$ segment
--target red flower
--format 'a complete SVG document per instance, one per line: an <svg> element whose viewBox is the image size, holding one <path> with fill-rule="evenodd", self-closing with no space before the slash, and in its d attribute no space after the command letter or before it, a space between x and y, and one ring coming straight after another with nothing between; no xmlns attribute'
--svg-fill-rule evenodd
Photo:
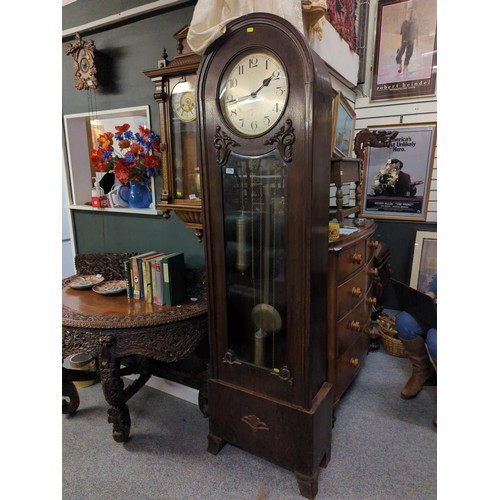
<svg viewBox="0 0 500 500"><path fill-rule="evenodd" d="M116 163L114 170L115 177L123 184L128 184L128 178L131 168L131 166L126 163L124 159L119 159Z"/></svg>
<svg viewBox="0 0 500 500"><path fill-rule="evenodd" d="M149 136L150 132L151 131L147 128L140 125L139 126L139 132L141 136L147 138Z"/></svg>
<svg viewBox="0 0 500 500"><path fill-rule="evenodd" d="M160 140L159 138L155 140L151 143L151 145L154 151L159 152L160 152Z"/></svg>
<svg viewBox="0 0 500 500"><path fill-rule="evenodd" d="M156 168L159 164L159 159L157 156L153 155L146 154L144 158L144 165L149 168Z"/></svg>
<svg viewBox="0 0 500 500"><path fill-rule="evenodd" d="M121 126L115 126L117 133L121 135L128 130L129 130L130 126L130 125L126 123Z"/></svg>
<svg viewBox="0 0 500 500"><path fill-rule="evenodd" d="M97 148L92 150L90 159L92 164L96 170L101 171L105 171L108 166L107 162L103 157L101 148Z"/></svg>
<svg viewBox="0 0 500 500"><path fill-rule="evenodd" d="M121 150L128 148L130 145L130 141L127 139L123 139L125 140L119 141L119 146Z"/></svg>
<svg viewBox="0 0 500 500"><path fill-rule="evenodd" d="M132 153L137 156L138 155L144 151L144 148L140 145L136 143L134 143L130 145L130 153Z"/></svg>
<svg viewBox="0 0 500 500"><path fill-rule="evenodd" d="M112 150L113 139L114 135L113 134L109 132L105 132L99 136L97 140L99 144L103 149Z"/></svg>

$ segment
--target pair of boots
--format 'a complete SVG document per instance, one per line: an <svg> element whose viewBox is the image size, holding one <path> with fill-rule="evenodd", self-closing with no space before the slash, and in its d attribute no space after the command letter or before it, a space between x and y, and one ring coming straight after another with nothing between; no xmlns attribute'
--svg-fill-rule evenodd
<svg viewBox="0 0 500 500"><path fill-rule="evenodd" d="M406 400L417 396L425 384L427 382L436 375L436 371L430 360L428 352L423 338L420 336L413 340L401 340L407 353L407 356L411 363L413 370L411 375L401 392L401 397Z"/></svg>

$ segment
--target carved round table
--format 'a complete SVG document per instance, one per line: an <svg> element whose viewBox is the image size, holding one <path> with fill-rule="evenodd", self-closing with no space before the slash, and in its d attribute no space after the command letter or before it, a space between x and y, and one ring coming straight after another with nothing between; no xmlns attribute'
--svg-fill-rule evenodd
<svg viewBox="0 0 500 500"><path fill-rule="evenodd" d="M127 441L130 431L130 415L126 403L151 377L151 364L154 360L162 362L173 362L188 357L207 334L207 307L206 290L203 280L188 281L188 300L184 304L174 307L153 305L141 300L129 299L126 294L105 296L89 290L74 290L67 285L72 278L63 279L62 294L62 359L77 353L86 353L97 360L97 371L106 401L112 406L108 410L108 422L113 424L113 439L118 442ZM69 402L63 399L63 413L70 414L75 413L79 405L79 396L73 381L95 379L96 373L68 369L63 366L63 396L69 398ZM139 377L125 389L121 376L139 372ZM123 360L128 357L141 360L123 367Z"/></svg>

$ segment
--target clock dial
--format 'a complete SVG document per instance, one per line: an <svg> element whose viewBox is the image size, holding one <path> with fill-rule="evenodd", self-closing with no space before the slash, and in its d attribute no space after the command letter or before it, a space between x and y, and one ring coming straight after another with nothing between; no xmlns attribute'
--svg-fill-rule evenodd
<svg viewBox="0 0 500 500"><path fill-rule="evenodd" d="M190 122L196 119L196 113L195 100L196 98L194 85L187 81L177 83L172 92L171 104L174 114L181 120L185 122Z"/></svg>
<svg viewBox="0 0 500 500"><path fill-rule="evenodd" d="M89 60L86 54L83 54L83 55L80 60L80 68L83 74L87 73L89 70Z"/></svg>
<svg viewBox="0 0 500 500"><path fill-rule="evenodd" d="M219 89L219 100L220 108L227 123L234 132L244 136L256 136L264 134L274 127L281 117L286 106L289 92L287 73L281 61L270 51L248 51L236 57L229 65L223 75Z"/></svg>

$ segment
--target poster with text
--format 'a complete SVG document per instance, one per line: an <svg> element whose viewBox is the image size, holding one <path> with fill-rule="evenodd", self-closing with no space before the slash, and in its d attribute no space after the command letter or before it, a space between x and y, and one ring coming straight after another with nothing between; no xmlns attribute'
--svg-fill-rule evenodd
<svg viewBox="0 0 500 500"><path fill-rule="evenodd" d="M436 89L437 61L437 44L436 23L437 17L436 0L379 0L378 4L376 34L371 92L371 101L419 97L430 95L435 95Z"/></svg>
<svg viewBox="0 0 500 500"><path fill-rule="evenodd" d="M391 141L389 146L380 148L370 147L366 148L365 169L363 179L362 216L374 218L421 221L426 219L436 142L436 122L432 123L395 125L379 127L368 127L369 130L383 129L388 132L397 132L396 137Z"/></svg>

